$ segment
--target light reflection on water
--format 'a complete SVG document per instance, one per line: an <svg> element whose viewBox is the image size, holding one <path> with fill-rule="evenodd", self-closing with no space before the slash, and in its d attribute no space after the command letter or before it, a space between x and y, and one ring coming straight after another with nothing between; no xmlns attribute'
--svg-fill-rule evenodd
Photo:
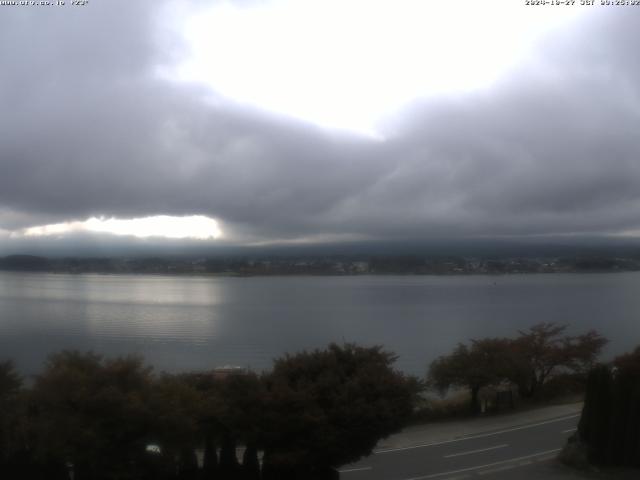
<svg viewBox="0 0 640 480"><path fill-rule="evenodd" d="M89 349L108 355L139 353L160 370L203 369L225 364L237 364L258 369L269 368L272 359L284 353L323 346L332 341L353 341L367 345L382 344L399 355L398 367L410 373L423 374L430 360L451 350L457 342L479 337L511 335L539 321L570 323L573 333L595 328L612 340L606 351L609 356L627 350L640 343L640 273L485 276L400 276L243 278L113 275L69 275L0 273L0 358L13 357L24 372L37 372L47 354L64 348Z"/></svg>

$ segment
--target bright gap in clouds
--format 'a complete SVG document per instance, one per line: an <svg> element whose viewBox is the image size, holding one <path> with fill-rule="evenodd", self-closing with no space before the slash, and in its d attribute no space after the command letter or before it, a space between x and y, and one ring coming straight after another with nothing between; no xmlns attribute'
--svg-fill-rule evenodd
<svg viewBox="0 0 640 480"><path fill-rule="evenodd" d="M195 15L182 14L186 19L181 29L191 52L190 57L179 66L174 74L181 80L204 82L226 97L311 122L324 127L344 129L377 136L376 126L384 117L417 98L486 87L527 54L533 43L543 32L567 21L585 10L578 7L526 7L523 1L497 0L486 2L475 0L442 1L412 0L276 0L237 7L225 1Z"/></svg>
<svg viewBox="0 0 640 480"><path fill-rule="evenodd" d="M222 234L217 221L205 216L187 216L183 217L167 216L152 216L142 218L124 219L97 217L93 217L81 222L68 222L31 227L24 230L22 234L26 236L62 236L66 234L81 233L103 233L124 236L132 236L140 238L156 237L174 239L197 239L202 240L219 238Z"/></svg>

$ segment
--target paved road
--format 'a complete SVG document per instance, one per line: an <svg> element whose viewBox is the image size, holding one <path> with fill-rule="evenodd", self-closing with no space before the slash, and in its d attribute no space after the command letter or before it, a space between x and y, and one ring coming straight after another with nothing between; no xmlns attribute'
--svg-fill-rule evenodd
<svg viewBox="0 0 640 480"><path fill-rule="evenodd" d="M567 438L575 429L580 415L574 413L564 416L477 433L459 438L393 448L382 448L360 462L341 468L341 480L460 480L465 478L480 477L488 479L499 478L514 478L517 474L514 469L527 467L552 460L566 442Z"/></svg>

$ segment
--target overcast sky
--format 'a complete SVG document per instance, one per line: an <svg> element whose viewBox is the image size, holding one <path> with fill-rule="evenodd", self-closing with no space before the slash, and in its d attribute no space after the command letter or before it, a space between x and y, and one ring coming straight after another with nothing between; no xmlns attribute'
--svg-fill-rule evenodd
<svg viewBox="0 0 640 480"><path fill-rule="evenodd" d="M454 12L437 6L446 2L258 2L193 2L92 0L83 8L69 5L61 6L0 6L0 243L0 251L28 250L30 245L88 237L97 243L128 242L126 234L168 236L174 231L192 237L188 219L165 219L165 230L123 220L159 216L200 218L197 228L211 228L210 238L192 243L231 244L510 236L519 238L553 235L629 235L640 229L640 7L538 7L537 11L521 2L481 2L483 9L463 5ZM111 219L105 228L91 228Z"/></svg>

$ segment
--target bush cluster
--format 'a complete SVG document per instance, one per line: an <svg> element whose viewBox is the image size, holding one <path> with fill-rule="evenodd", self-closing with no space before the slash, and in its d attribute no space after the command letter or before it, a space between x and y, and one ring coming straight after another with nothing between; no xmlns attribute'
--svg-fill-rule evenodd
<svg viewBox="0 0 640 480"><path fill-rule="evenodd" d="M350 344L332 345L325 349L286 356L275 361L272 371L258 375L251 372L221 371L175 374L156 374L138 357L107 359L95 354L66 351L52 355L39 375L26 387L10 362L0 364L0 478L27 480L105 480L314 479L337 478L336 468L370 453L378 440L400 429L410 417L419 386L417 381L392 369L395 356L377 347L365 348Z"/></svg>

